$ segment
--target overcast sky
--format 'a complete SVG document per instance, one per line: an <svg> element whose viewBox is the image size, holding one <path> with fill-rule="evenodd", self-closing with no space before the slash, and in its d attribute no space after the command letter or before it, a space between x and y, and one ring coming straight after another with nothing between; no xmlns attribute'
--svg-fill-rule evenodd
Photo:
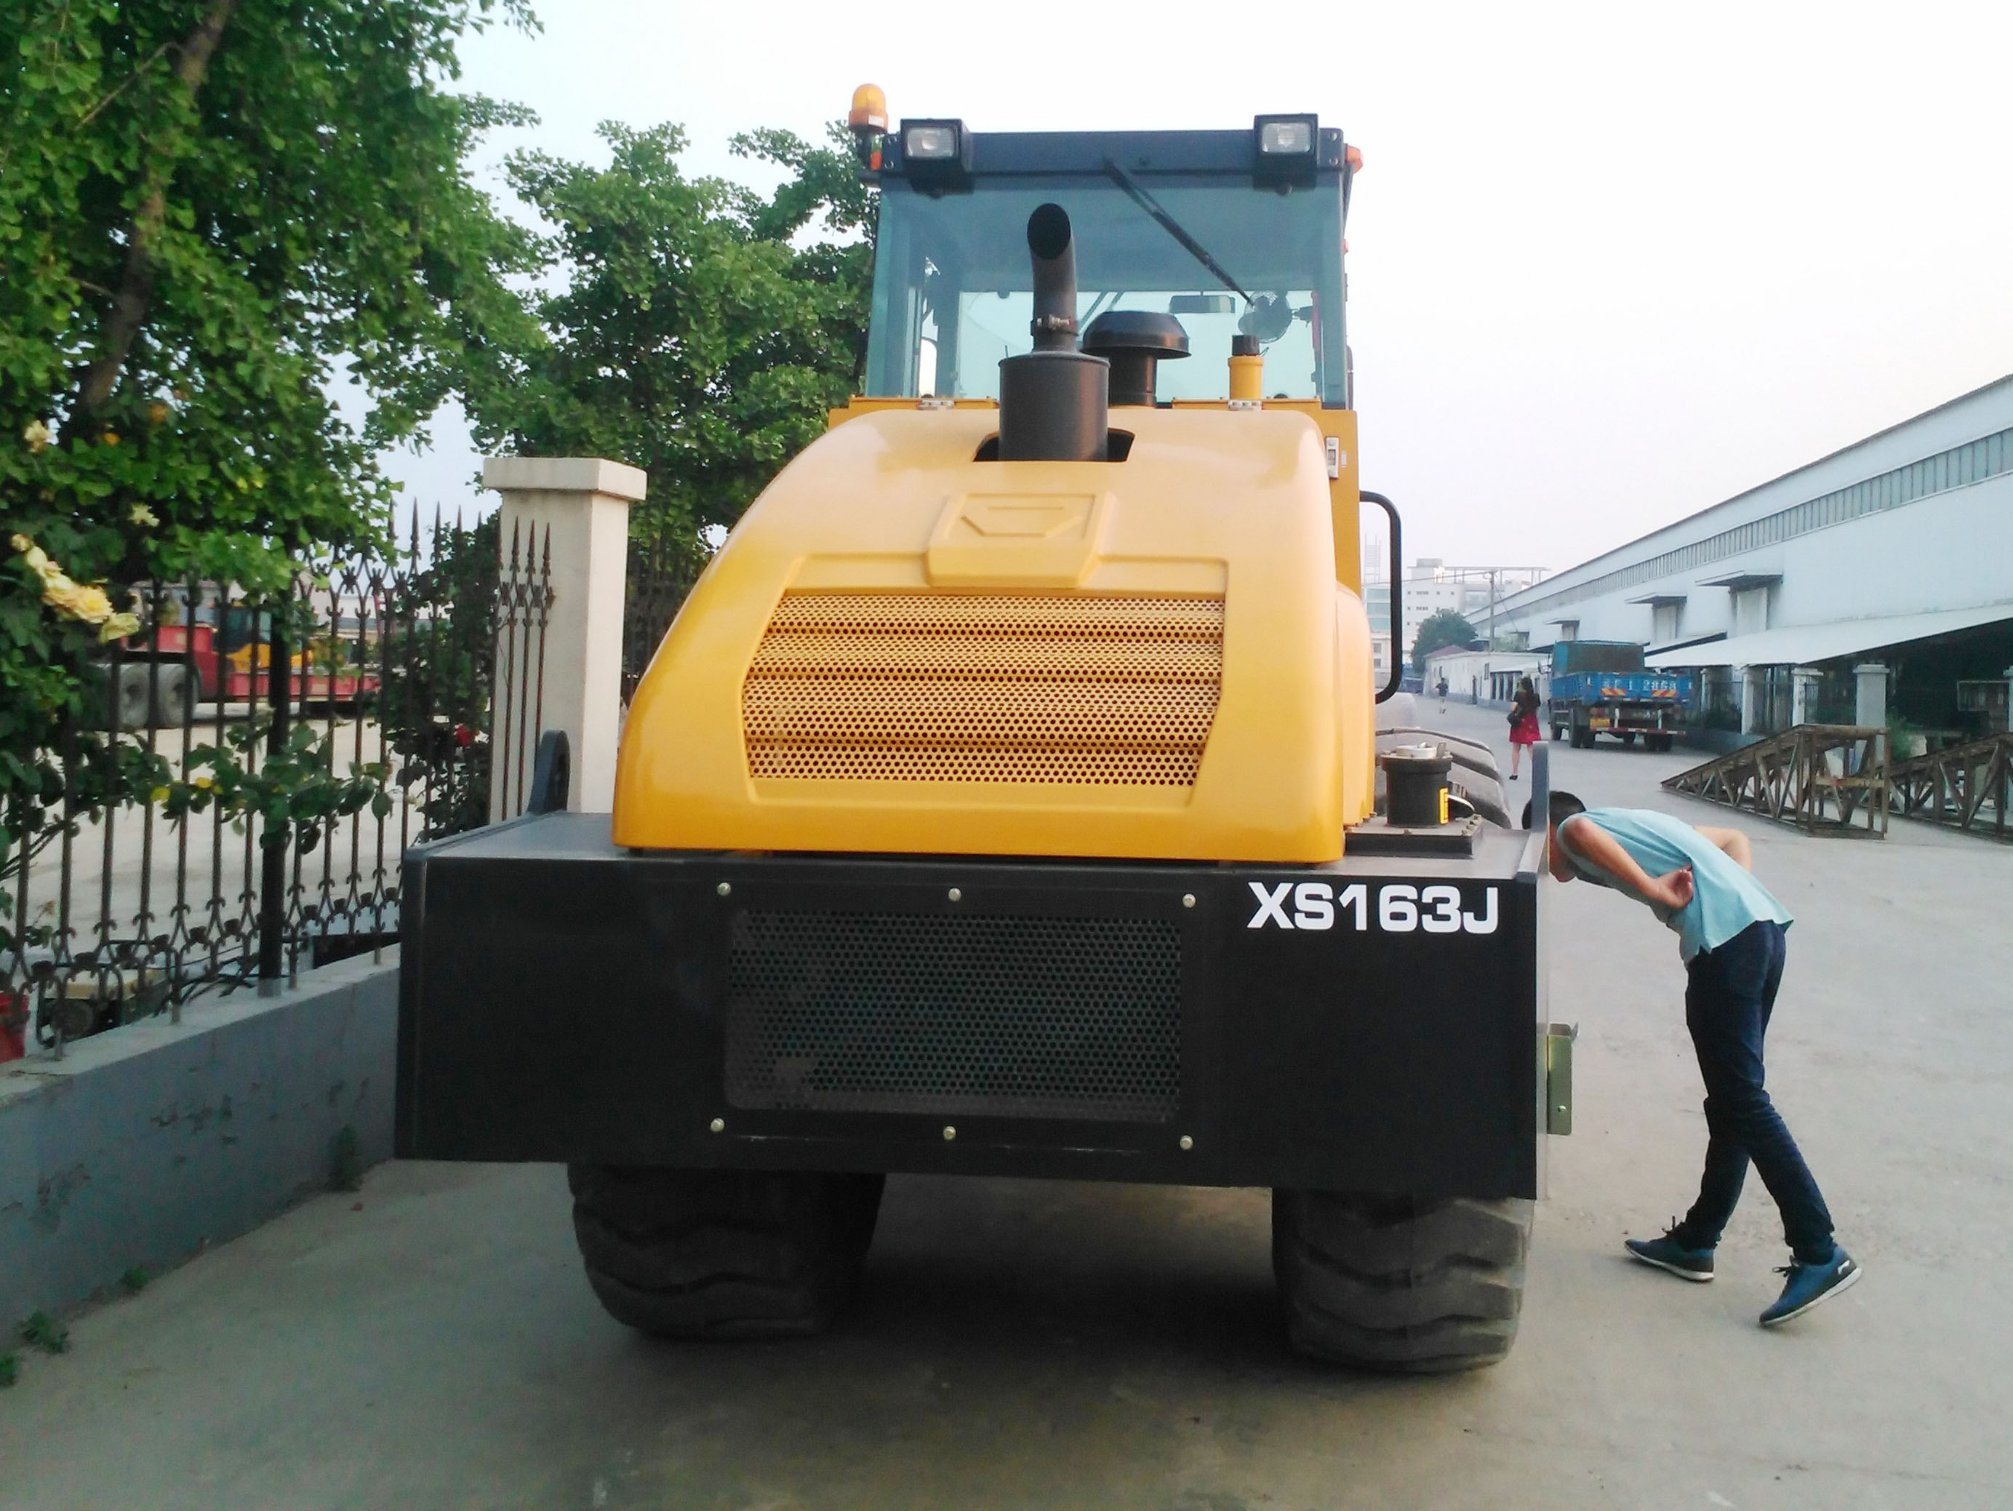
<svg viewBox="0 0 2013 1511"><path fill-rule="evenodd" d="M687 171L750 176L725 141L745 128L782 125L810 137L845 110L856 82L882 84L894 116L957 115L977 130L1246 127L1254 113L1314 110L1366 154L1352 209L1350 334L1357 370L1364 485L1389 493L1405 511L1408 551L1466 564L1569 566L2013 370L2013 3L1910 3L1209 5L654 4L639 0L544 0L540 36L494 31L465 45L466 87L531 106L542 124L496 137L481 156L487 185L506 150L522 145L598 161L597 121L678 122L691 133ZM465 501L476 462L450 417L427 455L393 460L413 496Z"/></svg>

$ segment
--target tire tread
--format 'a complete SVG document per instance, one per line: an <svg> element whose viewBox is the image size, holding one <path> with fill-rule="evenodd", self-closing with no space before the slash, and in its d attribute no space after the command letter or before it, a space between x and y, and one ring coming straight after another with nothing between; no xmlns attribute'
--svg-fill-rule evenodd
<svg viewBox="0 0 2013 1511"><path fill-rule="evenodd" d="M576 1237L590 1284L604 1308L619 1321L651 1335L687 1339L775 1338L823 1332L854 1287L872 1232L883 1187L883 1176L803 1172L645 1169L570 1165Z"/></svg>
<svg viewBox="0 0 2013 1511"><path fill-rule="evenodd" d="M1287 1313L1289 1341L1297 1352L1321 1360L1395 1372L1437 1372L1483 1366L1503 1359L1514 1341L1523 1292L1531 1213L1529 1201L1458 1198L1430 1204L1382 1201L1326 1192L1279 1190L1274 1192L1274 1265Z"/></svg>

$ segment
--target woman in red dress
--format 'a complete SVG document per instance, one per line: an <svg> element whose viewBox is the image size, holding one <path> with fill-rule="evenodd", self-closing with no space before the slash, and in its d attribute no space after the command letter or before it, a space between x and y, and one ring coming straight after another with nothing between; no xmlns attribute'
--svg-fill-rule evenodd
<svg viewBox="0 0 2013 1511"><path fill-rule="evenodd" d="M1538 715L1540 700L1531 679L1527 676L1520 679L1513 698L1510 719L1511 780L1518 780L1523 747L1538 744L1540 737Z"/></svg>

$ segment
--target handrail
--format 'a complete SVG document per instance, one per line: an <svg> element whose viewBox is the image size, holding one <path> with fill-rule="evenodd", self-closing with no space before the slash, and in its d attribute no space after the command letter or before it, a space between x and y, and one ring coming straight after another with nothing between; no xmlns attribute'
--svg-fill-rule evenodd
<svg viewBox="0 0 2013 1511"><path fill-rule="evenodd" d="M1377 695L1375 701L1381 704L1395 695L1402 684L1404 664L1402 597L1402 549L1400 517L1392 501L1380 493L1360 490L1359 497L1380 507L1386 514L1389 524L1389 621L1392 637L1392 667L1385 687Z"/></svg>

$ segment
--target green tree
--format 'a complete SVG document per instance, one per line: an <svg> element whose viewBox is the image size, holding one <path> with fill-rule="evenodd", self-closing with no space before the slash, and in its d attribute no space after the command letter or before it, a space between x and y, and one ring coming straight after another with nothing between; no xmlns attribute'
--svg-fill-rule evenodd
<svg viewBox="0 0 2013 1511"><path fill-rule="evenodd" d="M553 290L538 303L549 342L529 355L526 374L475 395L472 427L482 445L526 453L601 455L644 467L650 475L650 501L636 517L639 532L691 544L704 524L731 523L780 467L824 428L827 410L855 389L863 363L871 273L871 200L841 130L822 148L784 131L761 131L734 139L737 154L784 168L789 176L771 196L718 177L687 178L677 161L687 139L674 124L639 130L611 122L600 128L612 161L598 168L531 151L514 155L506 168L512 186L551 229L544 246Z"/></svg>
<svg viewBox="0 0 2013 1511"><path fill-rule="evenodd" d="M1414 670L1424 673L1427 659L1433 652L1449 646L1465 646L1479 638L1478 632L1466 617L1454 610L1443 609L1435 612L1423 621L1415 638L1412 656Z"/></svg>
<svg viewBox="0 0 2013 1511"><path fill-rule="evenodd" d="M0 866L31 843L50 794L77 788L55 754L61 728L82 711L102 642L128 630L126 586L139 580L226 579L277 597L313 547L355 545L380 535L391 494L373 459L477 375L496 383L536 330L503 276L530 268L530 238L497 215L465 170L482 131L523 113L451 90L459 35L494 19L531 25L521 0L0 0L0 371ZM131 793L112 777L132 765L87 731L78 758L106 802ZM349 420L333 395L343 378L362 396L362 417ZM274 800L252 781L242 792L268 811Z"/></svg>

